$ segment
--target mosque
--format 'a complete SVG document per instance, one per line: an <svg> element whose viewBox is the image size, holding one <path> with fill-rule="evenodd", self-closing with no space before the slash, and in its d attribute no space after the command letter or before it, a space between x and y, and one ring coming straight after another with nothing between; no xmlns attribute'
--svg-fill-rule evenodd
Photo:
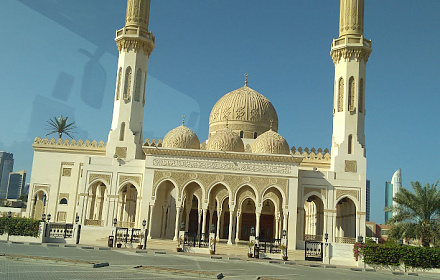
<svg viewBox="0 0 440 280"><path fill-rule="evenodd" d="M149 57L155 46L155 38L149 28L150 0L128 0L125 26L116 32L115 40L119 51L112 122L107 142L36 138L33 145L34 155L27 211L26 215L38 219L50 213L54 222L67 223L79 222L82 226L81 238L92 242L104 239L111 234L113 227L142 228L143 222L148 229L148 239L176 239L182 224L189 233L205 233L214 227L218 239L230 244L249 239L252 227L260 239L280 238L285 232L291 250L304 248L304 240L322 241L326 234L332 243L354 243L357 236L365 236L366 204L366 153L364 132L366 64L371 51L371 41L363 37L364 0L340 0L339 37L332 41L330 54L335 67L332 142L331 153L327 150L289 147L288 142L279 134L277 113L269 99L247 85L226 94L215 103L210 114L207 140L201 142L196 134L184 124L173 129L158 141L144 140L142 132L145 96L148 92L146 82Z"/></svg>

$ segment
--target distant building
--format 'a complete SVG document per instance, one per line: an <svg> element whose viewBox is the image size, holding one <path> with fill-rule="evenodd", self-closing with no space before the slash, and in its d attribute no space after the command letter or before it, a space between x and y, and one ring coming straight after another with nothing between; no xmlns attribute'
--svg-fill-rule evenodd
<svg viewBox="0 0 440 280"><path fill-rule="evenodd" d="M14 162L13 158L13 154L8 152L0 151L0 199L2 198L6 198L7 194L8 185L9 179L9 175L13 170L13 166Z"/></svg>
<svg viewBox="0 0 440 280"><path fill-rule="evenodd" d="M29 183L25 184L25 185L21 192L22 195L27 195L29 191L29 188L30 184Z"/></svg>
<svg viewBox="0 0 440 280"><path fill-rule="evenodd" d="M370 180L366 180L366 221L370 221Z"/></svg>
<svg viewBox="0 0 440 280"><path fill-rule="evenodd" d="M393 202L393 198L400 189L401 187L402 178L401 173L401 169L398 169L394 174L392 177L391 182L386 182L385 189L385 207L393 206L397 206L395 202ZM390 211L389 212L385 212L385 222L386 222L392 217L394 213Z"/></svg>
<svg viewBox="0 0 440 280"><path fill-rule="evenodd" d="M26 171L24 170L20 170L22 171L12 172L9 175L9 181L7 191L7 199L18 199L18 198L22 193L23 188L24 190L26 179Z"/></svg>

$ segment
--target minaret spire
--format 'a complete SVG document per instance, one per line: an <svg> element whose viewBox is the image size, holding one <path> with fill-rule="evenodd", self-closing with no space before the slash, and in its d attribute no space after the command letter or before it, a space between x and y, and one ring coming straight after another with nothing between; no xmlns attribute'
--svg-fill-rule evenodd
<svg viewBox="0 0 440 280"><path fill-rule="evenodd" d="M127 0L127 7L125 25L122 29L116 31L116 36L115 40L119 51L119 55L112 124L106 148L106 154L110 157L115 157L128 160L133 159L143 159L142 147L143 141L142 131L145 97L146 83L149 57L154 48L155 38L152 33L148 29L149 24L150 0Z"/></svg>
<svg viewBox="0 0 440 280"><path fill-rule="evenodd" d="M356 35L360 36L363 35L364 19L364 0L340 0L340 9L339 32L339 37L346 35Z"/></svg>
<svg viewBox="0 0 440 280"><path fill-rule="evenodd" d="M333 40L330 53L332 57L335 67L333 122L331 170L337 172L347 172L366 173L366 157L364 128L365 118L365 100L366 66L371 50L371 40L363 38L364 14L364 0L340 0L340 13L339 38Z"/></svg>

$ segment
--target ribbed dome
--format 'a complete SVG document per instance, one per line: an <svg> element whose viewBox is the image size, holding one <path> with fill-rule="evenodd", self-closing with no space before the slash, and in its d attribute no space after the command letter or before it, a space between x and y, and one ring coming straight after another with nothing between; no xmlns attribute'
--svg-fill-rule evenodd
<svg viewBox="0 0 440 280"><path fill-rule="evenodd" d="M200 149L200 142L197 136L193 131L182 124L181 126L177 127L170 131L166 134L163 140L162 147L171 148L194 149Z"/></svg>
<svg viewBox="0 0 440 280"><path fill-rule="evenodd" d="M217 133L211 136L208 141L206 149L209 150L221 151L244 152L244 145L242 139L235 133L227 127L222 130L216 132Z"/></svg>
<svg viewBox="0 0 440 280"><path fill-rule="evenodd" d="M289 154L290 152L288 144L286 140L279 134L273 130L269 130L256 138L256 139L252 144L252 153L256 153L277 154Z"/></svg>
<svg viewBox="0 0 440 280"><path fill-rule="evenodd" d="M211 111L209 123L209 133L212 135L228 126L232 130L237 133L243 132L243 138L249 138L253 139L255 134L259 135L267 131L271 126L271 120L273 130L277 132L278 126L278 117L272 103L265 97L246 85L238 89L228 93L219 99Z"/></svg>

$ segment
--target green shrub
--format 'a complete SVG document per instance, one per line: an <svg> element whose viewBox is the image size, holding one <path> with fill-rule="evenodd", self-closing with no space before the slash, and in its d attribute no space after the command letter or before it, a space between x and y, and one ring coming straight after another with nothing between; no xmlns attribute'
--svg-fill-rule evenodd
<svg viewBox="0 0 440 280"><path fill-rule="evenodd" d="M354 248L354 257L356 258L358 254L361 254L365 263L371 265L394 266L398 266L402 263L405 267L429 269L430 268L440 268L440 248L421 247L398 245L390 243L382 244L374 244L368 243L363 245L357 244ZM357 250L359 253L355 254Z"/></svg>
<svg viewBox="0 0 440 280"><path fill-rule="evenodd" d="M37 237L38 233L39 225L40 222L41 221L27 218L11 217L12 218L4 217L0 217L0 234L9 233L9 235L28 236Z"/></svg>

